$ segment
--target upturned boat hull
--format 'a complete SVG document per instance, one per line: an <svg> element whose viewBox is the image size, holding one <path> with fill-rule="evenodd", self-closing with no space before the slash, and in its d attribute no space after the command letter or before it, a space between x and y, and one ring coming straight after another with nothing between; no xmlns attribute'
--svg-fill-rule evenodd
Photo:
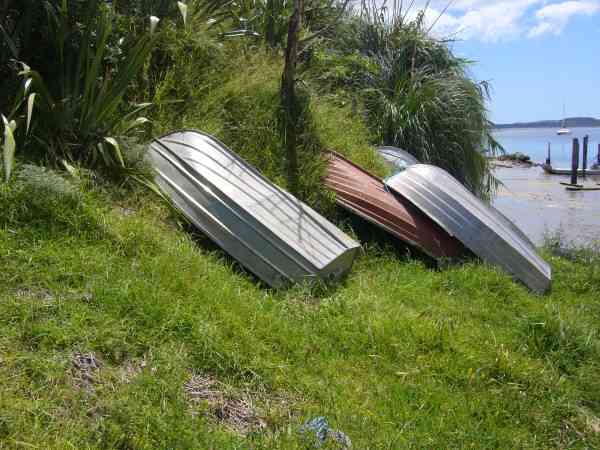
<svg viewBox="0 0 600 450"><path fill-rule="evenodd" d="M154 140L149 147L149 158L156 173L155 181L161 189L194 225L248 269L269 285L278 288L291 284L320 279L337 279L349 271L360 246L330 222L293 196L270 182L257 171L215 138L197 131L178 131Z"/></svg>
<svg viewBox="0 0 600 450"><path fill-rule="evenodd" d="M403 170L412 165L420 163L414 156L406 151L396 147L390 146L382 146L377 148L378 153L383 157L386 162L392 169L396 173Z"/></svg>
<svg viewBox="0 0 600 450"><path fill-rule="evenodd" d="M547 291L551 284L551 268L538 254L530 240L510 221L498 211L484 203L470 192L459 182L444 170L434 166L418 164L386 180L386 184L398 197L409 201L426 214L448 233L456 237L474 253L488 263L501 267L534 291L542 293Z"/></svg>
<svg viewBox="0 0 600 450"><path fill-rule="evenodd" d="M333 152L328 155L328 170L325 182L327 186L335 192L337 204L349 211L385 230L397 238L413 246L434 258L450 258L459 256L463 251L463 246L428 217L412 205L409 201L396 197L387 191L382 180L372 175L338 154Z"/></svg>

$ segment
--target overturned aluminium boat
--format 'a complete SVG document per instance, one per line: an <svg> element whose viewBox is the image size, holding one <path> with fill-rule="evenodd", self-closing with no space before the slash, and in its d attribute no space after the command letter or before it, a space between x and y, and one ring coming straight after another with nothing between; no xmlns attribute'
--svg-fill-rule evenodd
<svg viewBox="0 0 600 450"><path fill-rule="evenodd" d="M474 253L487 262L501 267L534 291L542 293L547 291L551 284L551 270L548 264L540 257L531 241L509 220L495 209L487 205L471 193L459 182L444 170L431 165L419 164L410 167L404 171L387 179L385 184L400 198L410 201L451 235L455 236Z"/></svg>
<svg viewBox="0 0 600 450"><path fill-rule="evenodd" d="M197 131L178 131L154 140L149 147L149 157L156 173L156 181L161 189L194 225L248 269L269 285L278 288L297 282L339 278L349 271L360 245L305 204L270 182L257 171L215 138Z"/></svg>
<svg viewBox="0 0 600 450"><path fill-rule="evenodd" d="M404 170L411 165L418 164L419 162L413 155L406 151L402 149L392 146L382 146L377 148L378 153L383 157L386 162L394 172L394 174Z"/></svg>
<svg viewBox="0 0 600 450"><path fill-rule="evenodd" d="M328 170L325 184L336 193L336 201L338 205L351 212L385 230L397 238L415 247L434 258L450 258L459 256L464 249L461 243L451 236L410 202L402 198L397 198L386 189L382 180L372 175L335 152L332 152L327 155L328 161Z"/></svg>

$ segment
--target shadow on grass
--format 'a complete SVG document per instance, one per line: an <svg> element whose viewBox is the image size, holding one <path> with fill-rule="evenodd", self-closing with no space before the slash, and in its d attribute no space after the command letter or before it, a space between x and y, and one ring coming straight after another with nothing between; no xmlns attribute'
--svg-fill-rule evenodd
<svg viewBox="0 0 600 450"><path fill-rule="evenodd" d="M279 293L297 290L301 291L302 293L316 299L327 297L333 294L342 286L346 283L348 274L335 281L317 279L310 282L302 283L290 284L284 288L276 289L270 286L250 270L244 266L232 256L224 250L216 243L190 223L184 223L182 226L183 230L190 235L194 243L205 251L214 255L226 265L236 275L248 280L260 289Z"/></svg>
<svg viewBox="0 0 600 450"><path fill-rule="evenodd" d="M415 260L423 264L427 269L434 270L443 270L451 266L455 266L470 262L477 259L469 250L463 247L460 258L451 258L437 259L432 257L415 247L405 242L366 220L356 215L350 213L338 207L337 212L337 219L345 224L345 228L351 229L355 237L362 245L364 250L375 249L390 253L395 256L400 260L406 262Z"/></svg>

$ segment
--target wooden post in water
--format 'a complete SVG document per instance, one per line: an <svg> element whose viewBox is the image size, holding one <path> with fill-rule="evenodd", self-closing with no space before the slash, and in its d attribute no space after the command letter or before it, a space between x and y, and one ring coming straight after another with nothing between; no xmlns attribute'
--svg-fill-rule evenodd
<svg viewBox="0 0 600 450"><path fill-rule="evenodd" d="M588 146L589 137L587 134L583 139L583 148L582 163L583 175L585 178L585 175L587 168Z"/></svg>
<svg viewBox="0 0 600 450"><path fill-rule="evenodd" d="M578 175L579 159L579 142L578 138L574 138L572 146L572 161L571 184L576 186L578 180L577 175Z"/></svg>
<svg viewBox="0 0 600 450"><path fill-rule="evenodd" d="M551 166L551 144L552 143L548 142L547 153L546 164L547 166ZM600 145L599 148L600 150Z"/></svg>
<svg viewBox="0 0 600 450"><path fill-rule="evenodd" d="M597 165L600 166L600 142L598 145L597 161Z"/></svg>

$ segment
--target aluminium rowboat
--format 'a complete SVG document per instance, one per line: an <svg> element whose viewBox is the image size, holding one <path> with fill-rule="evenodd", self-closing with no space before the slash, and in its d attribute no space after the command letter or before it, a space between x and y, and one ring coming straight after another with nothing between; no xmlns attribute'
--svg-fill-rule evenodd
<svg viewBox="0 0 600 450"><path fill-rule="evenodd" d="M378 153L379 153L390 167L396 173L403 170L412 165L420 163L413 155L406 151L402 149L396 147L390 146L382 146L377 148Z"/></svg>
<svg viewBox="0 0 600 450"><path fill-rule="evenodd" d="M278 288L291 284L319 279L337 279L349 271L360 245L307 205L269 181L256 170L214 137L198 131L185 130L174 132L153 140L149 148L149 159L156 173L155 182L174 204L195 226L248 269L269 285Z"/></svg>
<svg viewBox="0 0 600 450"><path fill-rule="evenodd" d="M451 236L427 216L405 199L397 198L385 188L384 182L348 160L337 153L332 152L327 155L328 163L328 169L325 184L336 193L336 201L339 206L387 231L395 237L413 246L434 258L450 258L459 256L464 249L461 243Z"/></svg>
<svg viewBox="0 0 600 450"><path fill-rule="evenodd" d="M502 268L534 291L542 293L547 291L551 284L551 268L538 254L533 244L520 229L497 210L481 201L446 171L436 166L418 164L410 167L404 171L387 179L386 184L398 197L409 201L426 214L448 233L456 237L470 250L485 261Z"/></svg>

